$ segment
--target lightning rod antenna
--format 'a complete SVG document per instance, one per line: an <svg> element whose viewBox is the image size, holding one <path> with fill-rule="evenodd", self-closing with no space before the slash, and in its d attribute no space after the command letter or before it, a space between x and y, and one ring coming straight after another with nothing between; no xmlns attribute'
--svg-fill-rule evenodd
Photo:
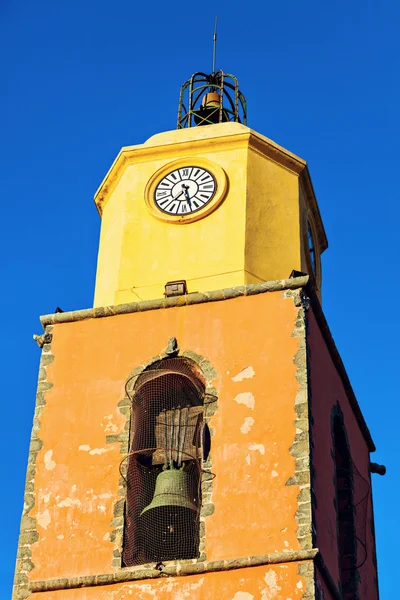
<svg viewBox="0 0 400 600"><path fill-rule="evenodd" d="M212 73L216 72L215 71L216 65L216 52L217 34L217 30L218 14L215 19L215 23L213 39L213 54L212 69Z"/></svg>

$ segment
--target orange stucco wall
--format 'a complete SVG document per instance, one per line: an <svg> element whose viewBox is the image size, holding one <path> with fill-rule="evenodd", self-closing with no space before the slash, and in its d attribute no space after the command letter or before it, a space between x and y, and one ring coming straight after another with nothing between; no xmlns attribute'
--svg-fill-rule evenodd
<svg viewBox="0 0 400 600"><path fill-rule="evenodd" d="M126 417L120 413L117 404L124 396L125 381L133 369L148 362L166 346L169 338L176 336L181 350L190 350L206 358L217 371L218 409L209 423L213 431L211 451L215 513L206 518L206 557L210 561L300 549L295 516L299 486L285 484L295 471L295 460L289 451L295 436L295 401L299 386L293 359L299 347L299 339L292 335L298 310L291 299L275 292L217 302L108 317L54 325L52 351L56 359L47 369L47 379L55 385L47 392L39 435L44 447L38 452L34 490L36 502L30 515L36 518L39 541L32 546L32 560L35 566L28 577L33 581L108 573L115 571L112 563L115 544L110 539L114 506L118 498L121 456L119 443L107 444L105 436L123 431ZM34 598L50 597L55 599L124 598L133 593L135 598L234 598L240 600L255 598L300 598L305 589L303 580L298 574L296 562L287 565L258 567L230 572L111 586L35 594ZM203 579L210 586L206 596L187 591L189 583L201 589ZM261 591L269 585L277 587L272 595ZM216 593L222 581L227 588L223 595ZM240 589L254 596L234 596ZM173 595L178 588L182 590L182 596Z"/></svg>
<svg viewBox="0 0 400 600"><path fill-rule="evenodd" d="M193 576L162 579L155 581L139 583L128 582L109 586L51 592L51 599L58 600L155 600L159 598L166 600L275 600L299 600L305 592L305 586L304 579L298 575L297 563L286 563L288 564L272 565L247 569L241 569L225 573L217 572ZM35 593L35 600L48 600L50 593Z"/></svg>

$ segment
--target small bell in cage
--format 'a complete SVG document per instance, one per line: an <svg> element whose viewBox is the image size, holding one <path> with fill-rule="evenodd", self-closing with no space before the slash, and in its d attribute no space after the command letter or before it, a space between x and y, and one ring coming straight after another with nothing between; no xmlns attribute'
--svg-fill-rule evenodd
<svg viewBox="0 0 400 600"><path fill-rule="evenodd" d="M197 126L201 125L214 124L221 122L227 122L229 119L226 110L223 108L220 114L221 97L219 93L215 91L210 91L203 97L201 106L198 110L194 111L194 120Z"/></svg>
<svg viewBox="0 0 400 600"><path fill-rule="evenodd" d="M182 128L227 122L233 122L246 124L247 115L246 101L238 86L238 81L233 75L225 73L221 70L216 71L213 66L213 73L207 74L200 72L194 73L191 78L182 85L180 93L177 129Z"/></svg>

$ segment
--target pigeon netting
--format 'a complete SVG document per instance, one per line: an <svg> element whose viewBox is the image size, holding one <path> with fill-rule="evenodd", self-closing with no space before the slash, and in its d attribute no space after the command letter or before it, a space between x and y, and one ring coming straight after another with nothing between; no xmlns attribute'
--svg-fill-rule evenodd
<svg viewBox="0 0 400 600"><path fill-rule="evenodd" d="M366 534L370 487L369 481L359 472L351 456L345 431L342 421L336 416L334 424L336 479L336 495L338 522L338 542L339 560L341 575L341 588L343 600L353 600L356 596L358 584L357 569L361 568L367 559L367 549Z"/></svg>
<svg viewBox="0 0 400 600"><path fill-rule="evenodd" d="M362 567L366 561L368 556L367 547L367 523L370 495L370 483L365 477L361 475L354 462L352 462L352 470L354 490L354 504L355 526L355 532L357 544L356 555L357 557L355 569L358 569Z"/></svg>
<svg viewBox="0 0 400 600"><path fill-rule="evenodd" d="M131 441L126 474L127 492L123 561L126 566L169 560L194 558L198 556L199 532L199 514L201 503L201 453L203 430L203 408L204 386L186 360L181 358L168 358L158 362L138 377L132 393L128 393L132 402Z"/></svg>

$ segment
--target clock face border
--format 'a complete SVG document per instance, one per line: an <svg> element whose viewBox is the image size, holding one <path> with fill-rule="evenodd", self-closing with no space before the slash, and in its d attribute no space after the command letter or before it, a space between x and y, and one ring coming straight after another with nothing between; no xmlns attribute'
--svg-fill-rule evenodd
<svg viewBox="0 0 400 600"><path fill-rule="evenodd" d="M194 214L210 203L215 195L218 188L217 183L212 173L208 170L192 164L171 171L159 181L154 192L154 204L163 212L169 215L174 215L178 216ZM168 192L165 188L160 190L160 186L169 176L173 177L176 172L180 178L174 185L169 178L168 183L173 186L169 190L170 195L170 199L167 204L175 202L174 197L182 197L182 201L178 199L178 210L180 210L179 206L182 202L189 206L189 210L174 213L163 208L160 203L165 201L168 196ZM197 168L197 179L195 180L190 177L186 179L182 179L180 172L186 170L192 174ZM212 186L212 191L206 190L202 191L197 181L200 181L206 174L208 178L204 185ZM196 190L193 196L183 197L193 186ZM207 199L203 200L197 197L197 193L205 195ZM186 191L182 190L186 181L190 185L186 186ZM165 196L157 199L157 193L163 194ZM191 204L197 201L200 205L193 204L194 208L192 209ZM198 175L199 171L202 174Z"/></svg>
<svg viewBox="0 0 400 600"><path fill-rule="evenodd" d="M145 199L146 207L152 215L159 220L170 223L179 224L184 224L196 221L208 215L216 209L225 198L228 187L228 179L222 167L206 159L190 156L169 162L155 172L148 182L145 189ZM207 171L213 177L215 184L215 190L213 196L204 206L199 208L192 212L178 215L174 215L164 211L159 207L155 201L155 192L157 187L163 178L170 173L176 170L189 167L198 167Z"/></svg>

